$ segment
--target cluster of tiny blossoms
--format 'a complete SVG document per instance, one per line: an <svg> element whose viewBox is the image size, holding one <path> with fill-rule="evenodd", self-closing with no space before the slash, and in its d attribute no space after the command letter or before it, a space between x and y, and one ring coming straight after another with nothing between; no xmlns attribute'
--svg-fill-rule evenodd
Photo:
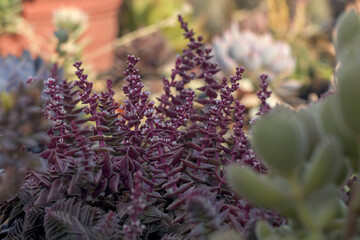
<svg viewBox="0 0 360 240"><path fill-rule="evenodd" d="M148 118L152 117L154 113L153 107L155 103L152 101L148 103L148 99L150 94L148 91L141 91L144 86L141 80L141 76L139 75L139 71L135 66L140 59L133 56L128 56L127 63L128 67L126 71L124 71L125 79L128 83L128 85L124 85L122 89L128 99L124 101L125 107L120 107L126 112L119 119L118 125L120 130L124 131L128 130L132 127L135 127L135 130L139 130L138 129L144 116Z"/></svg>
<svg viewBox="0 0 360 240"><path fill-rule="evenodd" d="M257 115L261 116L267 113L271 108L267 102L266 101L270 96L272 92L268 90L267 89L269 84L267 81L268 75L264 74L263 74L261 75L260 76L260 81L261 79L260 86L261 90L260 90L256 93L261 102L259 109L259 111Z"/></svg>
<svg viewBox="0 0 360 240"><path fill-rule="evenodd" d="M238 81L242 79L242 75L241 75L245 70L245 69L241 67L237 67L239 68L236 68L236 75L231 77L230 79L231 87L227 84L227 79L223 78L220 91L220 99L216 101L216 106L212 106L210 113L214 116L209 119L213 126L221 125L220 121L224 121L224 124L227 125L230 120L229 118L232 114L233 106L232 108L232 103L233 103L235 99L232 93L236 91L239 87L239 83ZM223 128L225 128L224 125ZM224 116L225 113L225 118Z"/></svg>
<svg viewBox="0 0 360 240"><path fill-rule="evenodd" d="M66 116L66 112L64 108L60 103L60 102L63 98L63 97L60 93L60 87L55 79L51 77L49 77L44 83L47 88L43 92L49 96L48 101L44 110L47 117L53 124L54 128L55 129L60 130L58 131L63 132L66 125L66 124L63 120Z"/></svg>

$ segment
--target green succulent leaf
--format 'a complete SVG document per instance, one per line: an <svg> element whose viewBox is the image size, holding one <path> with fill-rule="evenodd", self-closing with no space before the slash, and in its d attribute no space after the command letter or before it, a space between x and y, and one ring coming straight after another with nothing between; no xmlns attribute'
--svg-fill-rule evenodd
<svg viewBox="0 0 360 240"><path fill-rule="evenodd" d="M360 99L360 70L358 62L353 62L349 63L343 63L337 73L338 83L338 99L341 111L344 117L344 119L348 127L358 136L360 136L360 109L358 106Z"/></svg>
<svg viewBox="0 0 360 240"><path fill-rule="evenodd" d="M313 151L316 147L318 142L320 142L323 132L321 128L319 116L307 108L304 109L301 109L298 113L299 119L302 121L307 133L308 139L309 153L306 157L306 159L308 159Z"/></svg>
<svg viewBox="0 0 360 240"><path fill-rule="evenodd" d="M239 195L244 197L256 204L268 208L275 208L281 210L286 208L291 204L291 200L289 196L289 187L286 180L282 178L273 179L268 176L255 173L254 171L250 169L237 164L232 164L227 167L227 171L229 180L234 189Z"/></svg>
<svg viewBox="0 0 360 240"><path fill-rule="evenodd" d="M341 155L341 150L338 142L335 137L331 136L332 137L325 137L317 147L313 153L309 162L305 173L304 182L304 188L305 192L310 192L315 191L322 187L326 184L332 182L336 179L338 173L342 166Z"/></svg>
<svg viewBox="0 0 360 240"><path fill-rule="evenodd" d="M346 12L341 16L337 22L336 26L337 32L336 37L336 41L335 45L337 50L337 53L340 58L342 58L349 54L353 54L352 51L351 46L352 46L355 39L359 32L360 26L359 16L356 11L357 10L352 9L351 10Z"/></svg>
<svg viewBox="0 0 360 240"><path fill-rule="evenodd" d="M272 227L268 222L264 221L260 221L258 222L257 222L255 231L256 233L257 238L260 240L265 240L272 236L274 233L274 231Z"/></svg>
<svg viewBox="0 0 360 240"><path fill-rule="evenodd" d="M338 207L337 187L333 184L329 184L323 188L311 194L306 200L306 206L311 216L313 227L320 230L325 228L334 218L337 213Z"/></svg>
<svg viewBox="0 0 360 240"><path fill-rule="evenodd" d="M343 149L343 154L348 157L349 160L343 158L343 162L347 165L350 160L351 165L353 169L358 169L359 165L359 161L358 158L359 154L356 140L355 135L347 125L345 121L344 117L340 109L337 95L333 94L324 99L317 103L318 107L317 106L318 111L317 111L320 116L320 121L325 135L334 135L341 144Z"/></svg>
<svg viewBox="0 0 360 240"><path fill-rule="evenodd" d="M259 156L264 159L266 163L270 166L272 170L276 171L283 175L288 177L292 175L301 161L305 158L308 148L308 144L306 130L297 113L286 107L279 105L266 115L264 116L255 123L252 130L253 132L253 137L254 147Z"/></svg>

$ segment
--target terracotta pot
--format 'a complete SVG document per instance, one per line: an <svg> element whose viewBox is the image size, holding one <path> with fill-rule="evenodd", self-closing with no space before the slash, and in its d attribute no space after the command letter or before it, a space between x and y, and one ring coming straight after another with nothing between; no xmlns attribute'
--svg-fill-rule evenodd
<svg viewBox="0 0 360 240"><path fill-rule="evenodd" d="M88 27L83 37L90 40L84 51L84 55L91 52L104 45L112 42L117 37L118 27L118 21L117 17L122 0L51 0L23 0L23 16L34 30L35 34L41 37L45 45L43 46L48 48L51 43L49 42L55 31L52 23L53 17L53 12L61 7L76 7L84 11L88 15L89 19ZM101 71L110 69L113 62L114 53L111 51L88 61L96 70ZM49 45L45 46L47 42Z"/></svg>
<svg viewBox="0 0 360 240"><path fill-rule="evenodd" d="M21 56L23 49L27 48L28 44L28 42L26 38L21 35L17 34L5 33L7 34L4 34L0 35L0 53L2 56L11 55Z"/></svg>

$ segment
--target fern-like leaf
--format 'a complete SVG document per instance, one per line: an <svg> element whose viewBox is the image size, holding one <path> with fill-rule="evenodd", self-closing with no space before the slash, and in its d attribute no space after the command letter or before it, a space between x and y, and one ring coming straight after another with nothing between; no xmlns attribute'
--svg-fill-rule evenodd
<svg viewBox="0 0 360 240"><path fill-rule="evenodd" d="M81 202L75 202L74 198L64 201L60 201L56 203L52 206L46 209L46 215L45 213L44 223L45 235L47 240L74 239L92 240L91 233L90 229L93 224L95 210L88 206L81 206Z"/></svg>

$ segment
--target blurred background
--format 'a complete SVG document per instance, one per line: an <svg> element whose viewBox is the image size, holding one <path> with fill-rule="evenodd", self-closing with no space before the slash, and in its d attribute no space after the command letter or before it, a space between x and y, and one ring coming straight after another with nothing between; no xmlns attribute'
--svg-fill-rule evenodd
<svg viewBox="0 0 360 240"><path fill-rule="evenodd" d="M233 75L236 66L244 66L246 70L236 97L251 110L257 108L259 101L255 93L258 89L259 75L264 73L269 75L271 89L273 93L270 103L283 102L297 108L316 100L332 86L335 63L335 55L332 43L333 28L337 17L344 9L352 7L360 9L360 0L175 0L4 0L0 0L0 54L2 58L0 66L0 78L15 79L10 76L25 72L27 64L9 64L14 55L25 62L37 57L50 66L55 63L63 69L64 78L74 79L72 64L77 60L84 62L85 69L96 88L100 91L106 87L106 79L111 78L117 91L116 97L121 101L121 87L123 83L127 54L133 54L141 58L138 66L146 88L155 100L162 92L162 77L170 75L177 54L187 45L177 21L177 15L181 14L198 35L203 35L205 44L213 48L214 61L218 63L222 71L218 75L219 79ZM195 88L199 83L195 82L191 83Z"/></svg>

